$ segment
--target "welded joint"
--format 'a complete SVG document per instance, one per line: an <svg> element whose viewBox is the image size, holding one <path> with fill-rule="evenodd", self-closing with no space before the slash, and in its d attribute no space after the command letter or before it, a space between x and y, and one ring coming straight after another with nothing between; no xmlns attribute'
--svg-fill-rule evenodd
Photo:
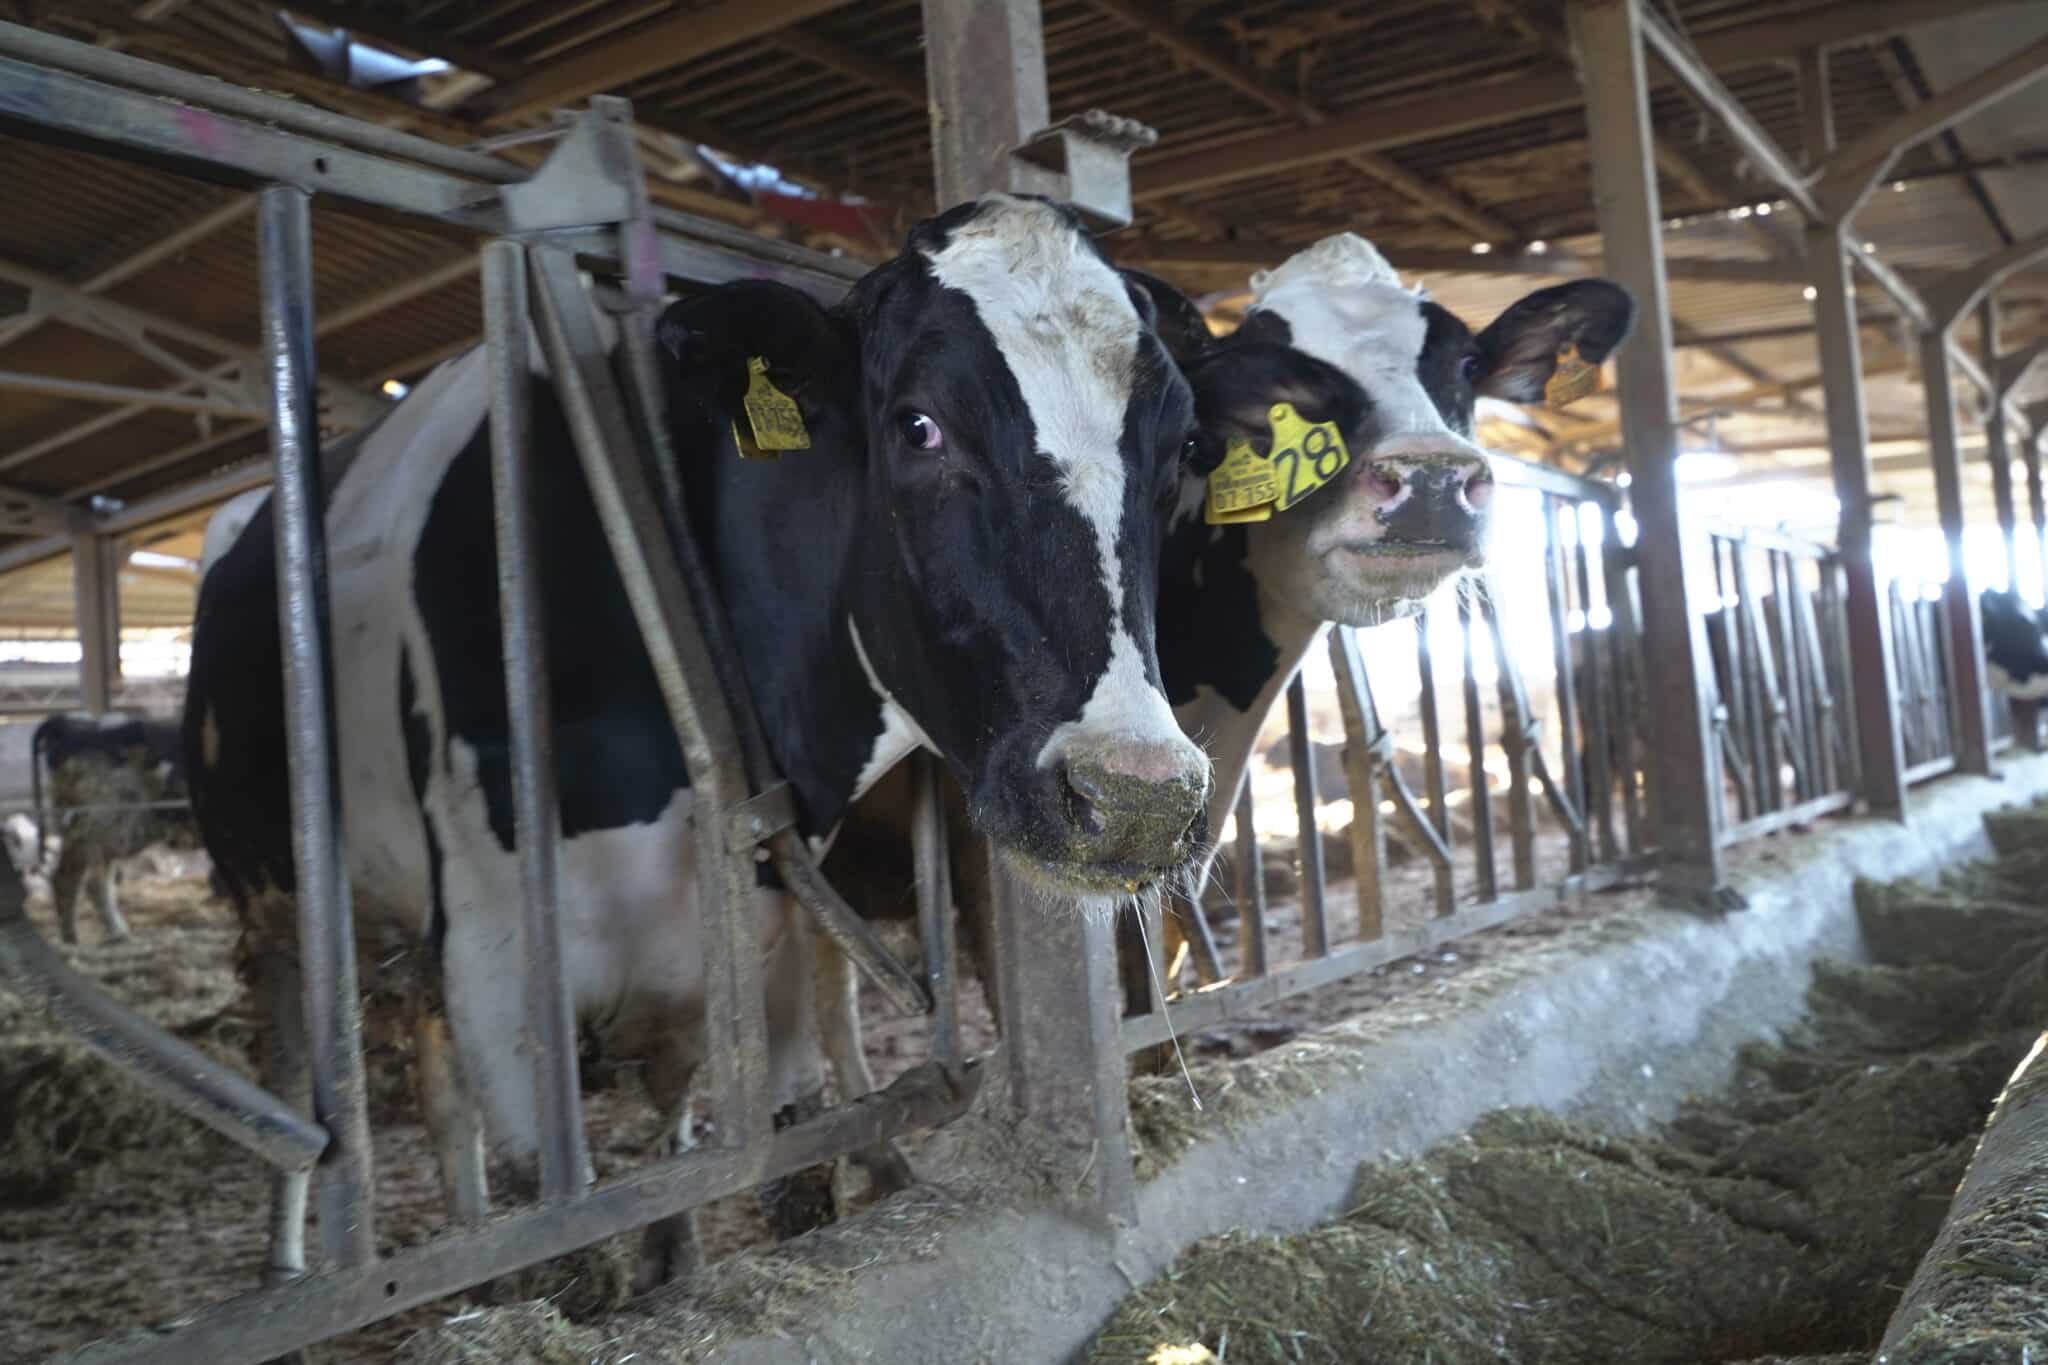
<svg viewBox="0 0 2048 1365"><path fill-rule="evenodd" d="M733 807L726 817L725 846L729 853L742 853L759 846L798 823L792 786L784 780Z"/></svg>

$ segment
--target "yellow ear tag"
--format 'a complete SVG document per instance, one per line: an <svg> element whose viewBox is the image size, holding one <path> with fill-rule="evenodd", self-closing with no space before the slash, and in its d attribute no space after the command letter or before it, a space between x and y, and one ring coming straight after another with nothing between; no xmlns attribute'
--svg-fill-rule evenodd
<svg viewBox="0 0 2048 1365"><path fill-rule="evenodd" d="M1336 477L1348 464L1351 458L1334 422L1311 423L1297 414L1289 403L1274 404L1268 417L1272 428L1271 464L1280 481L1276 510L1287 511Z"/></svg>
<svg viewBox="0 0 2048 1365"><path fill-rule="evenodd" d="M739 443L742 456L750 458L775 458L780 451L809 449L810 439L797 403L768 379L766 359L756 356L749 359L749 387L742 401L752 430L753 453L744 440Z"/></svg>
<svg viewBox="0 0 2048 1365"><path fill-rule="evenodd" d="M1241 439L1228 443L1224 459L1208 478L1204 520L1213 526L1263 521L1271 517L1274 503L1280 492L1279 480L1271 461L1255 452L1249 440Z"/></svg>
<svg viewBox="0 0 2048 1365"><path fill-rule="evenodd" d="M1598 390L1600 386L1600 367L1585 360L1574 342L1565 345L1557 355L1555 370L1545 386L1545 401L1551 408L1560 409Z"/></svg>

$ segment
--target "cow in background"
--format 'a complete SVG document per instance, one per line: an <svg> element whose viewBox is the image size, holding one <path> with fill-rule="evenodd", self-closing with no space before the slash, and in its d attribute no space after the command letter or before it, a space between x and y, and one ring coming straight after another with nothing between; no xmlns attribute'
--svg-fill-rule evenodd
<svg viewBox="0 0 2048 1365"><path fill-rule="evenodd" d="M37 727L31 743L32 785L37 824L36 864L46 867L50 835L57 835L58 853L48 880L64 943L78 942L77 908L80 895L89 892L109 940L120 941L130 934L117 900L120 863L157 844L191 847L197 840L187 807L179 724L114 711L100 716L80 713L53 714ZM46 771L50 800L43 798Z"/></svg>
<svg viewBox="0 0 2048 1365"><path fill-rule="evenodd" d="M2031 612L2017 593L1988 589L1979 596L1988 680L1992 689L2011 701L2016 738L2030 748L2039 749L2039 712L2042 699L2048 699L2048 609Z"/></svg>

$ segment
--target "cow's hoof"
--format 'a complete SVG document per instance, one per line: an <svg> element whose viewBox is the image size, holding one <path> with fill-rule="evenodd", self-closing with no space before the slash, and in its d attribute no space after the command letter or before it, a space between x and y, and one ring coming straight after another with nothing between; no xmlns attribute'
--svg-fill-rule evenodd
<svg viewBox="0 0 2048 1365"><path fill-rule="evenodd" d="M893 1142L883 1142L854 1155L851 1160L867 1173L869 1181L868 1201L876 1202L909 1188L916 1179L907 1160Z"/></svg>
<svg viewBox="0 0 2048 1365"><path fill-rule="evenodd" d="M587 1320L615 1310L629 1298L633 1290L634 1264L628 1238L614 1237L552 1260L501 1276L489 1284L482 1295L493 1304L505 1304L544 1299L570 1320Z"/></svg>

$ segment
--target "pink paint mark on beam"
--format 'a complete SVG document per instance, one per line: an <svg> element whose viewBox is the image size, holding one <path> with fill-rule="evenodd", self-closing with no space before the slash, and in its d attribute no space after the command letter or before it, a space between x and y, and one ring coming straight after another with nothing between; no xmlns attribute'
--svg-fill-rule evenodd
<svg viewBox="0 0 2048 1365"><path fill-rule="evenodd" d="M209 155L218 155L225 150L227 140L221 120L209 112L187 106L176 106L176 115L179 126L186 138L200 151Z"/></svg>

